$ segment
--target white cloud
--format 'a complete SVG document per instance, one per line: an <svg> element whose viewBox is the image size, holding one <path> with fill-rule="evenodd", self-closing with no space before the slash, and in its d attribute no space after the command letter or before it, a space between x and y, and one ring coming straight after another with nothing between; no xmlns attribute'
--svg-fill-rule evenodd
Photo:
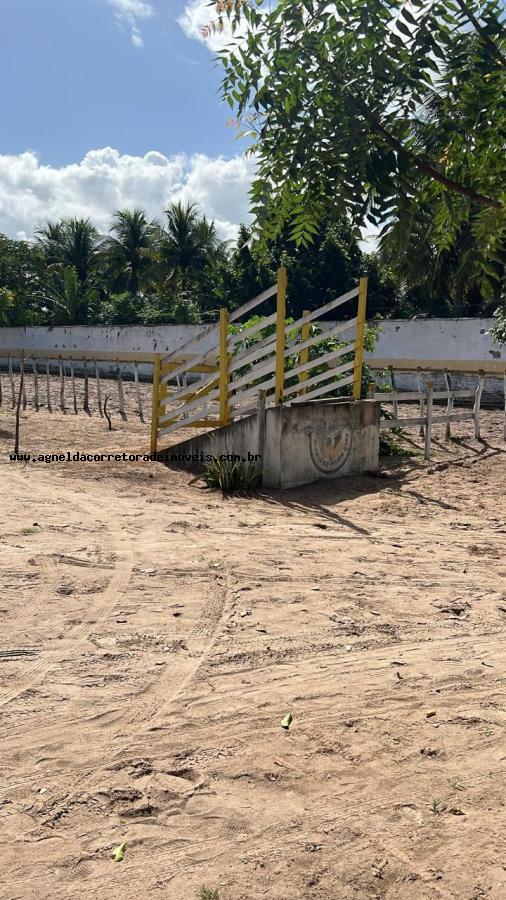
<svg viewBox="0 0 506 900"><path fill-rule="evenodd" d="M212 22L216 20L216 16L208 0L192 0L186 5L184 13L176 20L188 38L197 40L205 44L212 50L216 52L231 44L240 40L246 29L239 27L232 38L230 30L227 26L221 34L217 31L208 38L203 36L202 29L207 27Z"/></svg>
<svg viewBox="0 0 506 900"><path fill-rule="evenodd" d="M15 156L0 155L0 231L14 237L32 236L35 228L47 221L69 216L90 217L102 232L108 230L113 212L117 209L139 207L144 208L150 218L159 217L171 201L197 202L209 218L214 219L221 237L233 238L240 223L249 220L248 190L253 177L254 160L237 156L230 159L212 158L202 155L187 156L183 154L167 157L154 150L143 156L122 155L115 149L109 147L90 151L80 162L60 167L42 165L35 153L29 151Z"/></svg>
<svg viewBox="0 0 506 900"><path fill-rule="evenodd" d="M151 3L140 0L105 0L115 10L118 21L122 24L126 24L130 28L131 42L135 47L140 48L144 46L144 42L142 36L139 26L140 21L150 18L155 14L155 10Z"/></svg>

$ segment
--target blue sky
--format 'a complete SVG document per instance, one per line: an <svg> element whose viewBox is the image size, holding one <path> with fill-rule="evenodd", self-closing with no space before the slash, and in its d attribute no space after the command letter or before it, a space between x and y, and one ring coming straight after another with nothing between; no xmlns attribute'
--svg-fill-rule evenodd
<svg viewBox="0 0 506 900"><path fill-rule="evenodd" d="M28 149L36 151L42 161L54 165L64 165L82 157L92 147L112 146L123 152L139 155L155 149L165 154L202 152L212 156L237 153L233 131L225 126L229 115L218 96L220 74L207 47L187 37L177 21L186 6L184 0L151 0L152 16L136 20L144 46L133 46L129 21L116 16L114 7L106 0L3 0L0 13L0 82L2 121L0 152L14 155Z"/></svg>
<svg viewBox="0 0 506 900"><path fill-rule="evenodd" d="M207 0L4 0L0 5L0 231L28 237L41 220L69 214L90 214L103 229L116 206L140 204L154 215L173 198L195 200L208 208L226 237L232 235L238 222L247 216L247 192L253 164L242 159L244 147L235 140L235 131L226 125L231 111L219 100L220 67L215 64L212 52L199 37L199 27L208 17Z"/></svg>

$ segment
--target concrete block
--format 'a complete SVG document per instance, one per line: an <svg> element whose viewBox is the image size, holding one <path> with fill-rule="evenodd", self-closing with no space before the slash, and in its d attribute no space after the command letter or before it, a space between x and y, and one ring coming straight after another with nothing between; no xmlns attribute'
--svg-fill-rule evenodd
<svg viewBox="0 0 506 900"><path fill-rule="evenodd" d="M318 401L296 404L289 407L278 407L267 410L263 481L265 486L285 489L307 484L319 479L339 477L354 473L377 470L379 463L379 431L380 409L379 403L372 401L351 402L347 401Z"/></svg>
<svg viewBox="0 0 506 900"><path fill-rule="evenodd" d="M333 478L366 471L376 471L379 465L379 443L380 403L373 401L330 401L326 400L266 409L265 432L262 447L259 441L258 415L249 416L230 425L195 437L170 448L167 461L171 464L192 469L202 467L207 457L225 454L247 461L258 454L264 487L286 489L307 484L323 478Z"/></svg>

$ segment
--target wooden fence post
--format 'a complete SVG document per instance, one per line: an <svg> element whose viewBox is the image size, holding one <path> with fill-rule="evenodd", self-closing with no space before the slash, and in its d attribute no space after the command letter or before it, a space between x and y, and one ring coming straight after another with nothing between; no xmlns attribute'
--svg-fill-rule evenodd
<svg viewBox="0 0 506 900"><path fill-rule="evenodd" d="M77 397L75 380L74 363L72 358L69 363L70 369L71 380L73 400L74 412L77 416L78 412Z"/></svg>
<svg viewBox="0 0 506 900"><path fill-rule="evenodd" d="M433 383L429 382L427 385L426 406L426 417L425 440L425 460L430 461L431 447L432 421L433 407Z"/></svg>
<svg viewBox="0 0 506 900"><path fill-rule="evenodd" d="M257 400L257 453L260 458L260 463L259 468L263 476L263 474L266 427L266 394L265 390L259 390Z"/></svg>
<svg viewBox="0 0 506 900"><path fill-rule="evenodd" d="M420 403L419 410L420 418L423 418L424 408L424 398L422 376L420 367L417 372L417 382L418 390L420 393ZM420 426L420 436L423 437L424 435L424 427L423 422Z"/></svg>
<svg viewBox="0 0 506 900"><path fill-rule="evenodd" d="M39 409L39 399L38 382L38 378L37 359L34 357L32 357L32 365L34 388L34 403L36 411L40 410Z"/></svg>
<svg viewBox="0 0 506 900"><path fill-rule="evenodd" d="M97 361L95 358L94 363L96 382L97 402L100 416L103 417L103 413L101 395L101 390L99 369L98 366Z"/></svg>
<svg viewBox="0 0 506 900"><path fill-rule="evenodd" d="M51 390L50 385L50 361L48 357L46 360L46 383L47 401L48 411L52 414Z"/></svg>
<svg viewBox="0 0 506 900"><path fill-rule="evenodd" d="M116 373L118 389L118 404L119 412L123 420L126 420L127 417L125 412L123 384L121 367L118 359L116 362Z"/></svg>
<svg viewBox="0 0 506 900"><path fill-rule="evenodd" d="M397 389L394 370L393 366L389 367L392 390L395 394ZM394 418L398 420L399 416L398 401L394 399L393 404L393 410Z"/></svg>
<svg viewBox="0 0 506 900"><path fill-rule="evenodd" d="M359 289L357 318L354 367L353 397L356 401L361 399L361 389L363 362L365 329L366 319L367 297L368 278L364 277L360 279Z"/></svg>
<svg viewBox="0 0 506 900"><path fill-rule="evenodd" d="M24 386L24 350L22 350L20 360L20 381L19 390L16 407L15 426L15 432L14 453L19 454L20 423L21 404Z"/></svg>
<svg viewBox="0 0 506 900"><path fill-rule="evenodd" d="M137 409L139 417L141 422L144 422L142 403L140 391L138 369L138 364L135 360L134 365L134 378L136 394L137 405ZM165 396L167 392L167 384L166 381L163 385L164 391Z"/></svg>
<svg viewBox="0 0 506 900"><path fill-rule="evenodd" d="M13 375L12 360L10 353L8 356L8 369L10 382L11 392L11 404L13 410L16 406L16 395Z"/></svg>
<svg viewBox="0 0 506 900"><path fill-rule="evenodd" d="M60 406L61 410L65 413L66 412L65 399L65 369L62 357L60 355L59 360L60 386Z"/></svg>
<svg viewBox="0 0 506 900"><path fill-rule="evenodd" d="M229 365L228 344L228 312L227 308L220 308L220 339L219 362L219 422L221 427L229 424L230 418L230 409L228 399L228 392L229 376L228 369Z"/></svg>
<svg viewBox="0 0 506 900"><path fill-rule="evenodd" d="M156 357L153 368L152 399L151 437L151 453L156 455L158 446L158 429L159 409L160 387L160 381L161 359L159 353Z"/></svg>
<svg viewBox="0 0 506 900"><path fill-rule="evenodd" d="M284 356L285 350L285 330L286 308L287 274L285 267L279 267L278 273L277 308L276 331L276 361L275 384L275 405L282 405L283 401L284 387L285 360Z"/></svg>
<svg viewBox="0 0 506 900"><path fill-rule="evenodd" d="M504 429L503 436L505 443L506 441L506 371L505 369L504 376L504 383L503 388L504 386Z"/></svg>
<svg viewBox="0 0 506 900"><path fill-rule="evenodd" d="M311 322L305 322L301 328L301 344L310 339ZM299 358L299 365L306 365L309 361L309 346L300 351ZM299 374L299 382L303 382L308 379L309 371L305 370ZM304 395L306 391L305 387L301 387L298 395ZM307 316L309 314L309 310L303 310L303 316Z"/></svg>
<svg viewBox="0 0 506 900"><path fill-rule="evenodd" d="M454 398L453 393L449 393L447 404L447 411L446 409L447 420L445 428L445 436L448 440L451 436L451 423L450 418L453 412L454 404ZM445 368L444 373L445 384L448 391L451 392L452 390L452 386L451 375Z"/></svg>
<svg viewBox="0 0 506 900"><path fill-rule="evenodd" d="M485 378L484 374L481 370L479 373L478 383L475 394L474 415L475 436L476 440L481 440L480 419L481 396L483 391Z"/></svg>

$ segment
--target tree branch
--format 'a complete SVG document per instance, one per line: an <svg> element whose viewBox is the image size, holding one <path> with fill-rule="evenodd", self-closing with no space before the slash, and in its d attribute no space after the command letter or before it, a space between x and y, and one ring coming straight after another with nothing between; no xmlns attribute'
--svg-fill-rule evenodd
<svg viewBox="0 0 506 900"><path fill-rule="evenodd" d="M476 17L471 9L467 5L464 0L457 0L458 5L463 13L473 25L475 29L492 53L497 62L506 69L506 57L500 49L487 33L484 28Z"/></svg>
<svg viewBox="0 0 506 900"><path fill-rule="evenodd" d="M502 209L503 205L500 201L477 192L449 178L435 168L432 164L409 149L398 139L387 130L368 108L365 102L348 92L353 102L361 109L362 113L374 131L381 136L394 149L406 155L419 170L441 184L452 192L468 198L477 205Z"/></svg>

